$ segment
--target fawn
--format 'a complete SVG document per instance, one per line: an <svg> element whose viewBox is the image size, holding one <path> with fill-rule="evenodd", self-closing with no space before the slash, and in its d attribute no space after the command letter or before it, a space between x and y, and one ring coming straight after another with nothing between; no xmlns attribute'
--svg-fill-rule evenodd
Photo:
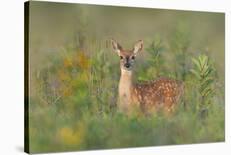
<svg viewBox="0 0 231 155"><path fill-rule="evenodd" d="M168 78L163 77L158 79L141 84L133 84L132 80L133 70L133 66L137 55L143 48L143 42L144 41L140 40L136 42L132 50L124 50L121 45L116 42L116 41L112 39L112 46L115 52L119 55L120 59L120 64L121 74L119 84L119 99L117 105L120 111L125 112L129 112L135 107L142 110L143 112L147 113L162 109L167 113L172 111L179 100L183 94L184 89L183 82Z"/></svg>

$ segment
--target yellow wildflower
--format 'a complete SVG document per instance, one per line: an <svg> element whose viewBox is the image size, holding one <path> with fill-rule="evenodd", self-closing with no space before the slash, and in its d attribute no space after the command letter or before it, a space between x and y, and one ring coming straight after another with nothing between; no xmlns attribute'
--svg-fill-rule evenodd
<svg viewBox="0 0 231 155"><path fill-rule="evenodd" d="M82 143L84 136L84 128L83 124L79 124L77 127L77 129L73 129L69 127L64 127L59 130L58 129L57 135L61 143L68 145L80 145Z"/></svg>

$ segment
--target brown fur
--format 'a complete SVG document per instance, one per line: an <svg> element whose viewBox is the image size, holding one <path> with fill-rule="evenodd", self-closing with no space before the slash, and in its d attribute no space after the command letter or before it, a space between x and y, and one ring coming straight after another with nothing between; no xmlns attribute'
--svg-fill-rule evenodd
<svg viewBox="0 0 231 155"><path fill-rule="evenodd" d="M140 105L145 111L156 110L160 109L162 106L166 111L171 111L179 100L183 93L183 84L182 82L167 78L159 78L154 81L143 84L136 84L133 88L133 100L140 103Z"/></svg>

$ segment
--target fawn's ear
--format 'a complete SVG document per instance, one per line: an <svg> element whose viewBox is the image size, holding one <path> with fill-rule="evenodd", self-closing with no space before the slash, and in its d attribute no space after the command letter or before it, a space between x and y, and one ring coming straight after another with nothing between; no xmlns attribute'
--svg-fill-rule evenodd
<svg viewBox="0 0 231 155"><path fill-rule="evenodd" d="M143 48L143 40L140 40L136 42L133 48L133 53L136 54L142 50Z"/></svg>
<svg viewBox="0 0 231 155"><path fill-rule="evenodd" d="M113 39L111 39L112 46L114 51L119 55L121 50L122 50L122 49L121 45L117 43L118 42Z"/></svg>

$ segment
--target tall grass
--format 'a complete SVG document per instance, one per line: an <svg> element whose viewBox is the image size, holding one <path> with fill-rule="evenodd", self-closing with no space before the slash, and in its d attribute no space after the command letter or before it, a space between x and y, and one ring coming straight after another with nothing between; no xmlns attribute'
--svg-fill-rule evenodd
<svg viewBox="0 0 231 155"><path fill-rule="evenodd" d="M30 139L32 152L45 152L92 149L103 149L125 147L134 147L163 145L193 143L224 141L224 107L220 100L215 100L209 108L210 113L206 118L202 119L198 114L197 109L197 105L205 104L205 100L201 101L201 97L208 99L208 97L204 96L193 85L187 84L191 81L197 82L204 89L203 81L202 77L210 79L209 76L205 77L201 74L202 70L194 71L198 78L189 73L185 81L187 90L184 99L189 108L185 109L180 103L177 110L169 119L161 115L163 114L154 114L148 117L135 115L130 118L120 113L116 112L117 92L117 88L119 76L118 62L117 57L111 59L111 55L105 48L101 48L92 55L88 55L86 51L66 51L66 54L58 60L58 65L54 62L54 66L50 66L41 70L36 82L38 86L36 88L39 93L30 100ZM151 56L147 61L148 71L145 72L141 69L137 71L141 78L147 81L158 75L165 74L165 58L161 56L162 49L161 42L154 41L148 50ZM207 86L215 81L208 81ZM192 59L195 61L189 63L196 63L197 59ZM212 98L216 98L215 92ZM158 66L158 70L154 68Z"/></svg>

